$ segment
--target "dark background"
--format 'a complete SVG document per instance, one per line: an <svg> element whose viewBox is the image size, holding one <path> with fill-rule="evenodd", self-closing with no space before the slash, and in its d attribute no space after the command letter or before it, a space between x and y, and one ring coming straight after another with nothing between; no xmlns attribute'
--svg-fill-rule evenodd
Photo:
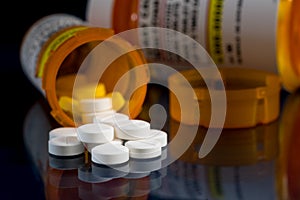
<svg viewBox="0 0 300 200"><path fill-rule="evenodd" d="M34 103L43 97L26 77L22 70L19 58L19 51L23 36L32 24L40 18L50 14L59 13L68 13L79 17L85 19L86 0L28 0L26 1L3 1L1 7L1 29L0 55L1 59L0 66L1 79L0 77L1 97L1 116L2 136L0 142L0 166L1 176L0 199L44 199L44 195L41 180L38 174L33 169L23 144L23 121L27 112Z"/></svg>

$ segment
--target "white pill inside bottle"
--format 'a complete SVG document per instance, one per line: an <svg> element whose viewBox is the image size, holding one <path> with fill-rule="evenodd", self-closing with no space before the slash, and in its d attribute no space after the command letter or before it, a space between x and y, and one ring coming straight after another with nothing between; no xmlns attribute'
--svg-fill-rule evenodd
<svg viewBox="0 0 300 200"><path fill-rule="evenodd" d="M79 108L82 113L87 113L100 112L110 110L112 109L112 98L110 97L104 97L100 98L93 98L83 99L79 100Z"/></svg>

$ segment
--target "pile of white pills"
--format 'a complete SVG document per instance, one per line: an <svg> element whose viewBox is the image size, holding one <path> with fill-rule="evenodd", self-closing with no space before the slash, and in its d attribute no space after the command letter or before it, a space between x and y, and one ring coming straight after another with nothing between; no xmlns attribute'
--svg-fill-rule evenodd
<svg viewBox="0 0 300 200"><path fill-rule="evenodd" d="M162 148L166 146L168 142L167 133L161 130L151 129L149 122L138 119L130 119L128 115L116 112L112 109L112 102L110 97L104 97L106 98L90 99L84 99L80 101L80 111L87 114L83 115L84 123L77 127L61 127L50 130L49 135L48 150L50 154L58 156L73 156L82 154L87 150L91 155L92 162L103 165L116 165L128 162L130 158L137 159L149 159L158 157L162 155Z"/></svg>

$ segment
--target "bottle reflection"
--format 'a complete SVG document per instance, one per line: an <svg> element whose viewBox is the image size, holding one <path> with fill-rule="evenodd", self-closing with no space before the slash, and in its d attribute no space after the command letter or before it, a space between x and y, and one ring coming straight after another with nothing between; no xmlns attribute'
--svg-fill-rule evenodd
<svg viewBox="0 0 300 200"><path fill-rule="evenodd" d="M189 148L188 148L179 159L187 162L208 165L232 166L237 165L246 165L255 164L259 161L266 160L274 160L278 154L278 120L266 125L262 125L251 128L239 129L223 129L220 137L217 143L209 154L200 160L198 154L200 148L206 135L208 129L203 127L198 127L198 131L196 136ZM174 138L180 125L184 129L183 133L189 134L190 130L194 130L195 126L180 124L171 118L170 123L170 139ZM172 153L172 148L170 152Z"/></svg>
<svg viewBox="0 0 300 200"><path fill-rule="evenodd" d="M151 195L171 199L169 198L190 199L276 199L276 175L275 171L276 167L276 161L278 154L278 120L270 124L247 129L224 129L216 145L208 155L200 160L198 153L207 131L207 129L199 126L196 137L190 146L179 159L169 166L168 174L161 185L165 186ZM183 128L185 134L189 134L189 130L194 130L195 127L188 125L180 124L171 118L170 123L170 139L172 140L176 135L179 125ZM176 146L171 145L169 150L171 157L173 151L177 152Z"/></svg>
<svg viewBox="0 0 300 200"><path fill-rule="evenodd" d="M284 104L283 112L281 117L280 132L280 149L281 149L277 165L278 177L278 187L282 194L281 199L297 200L300 199L300 162L299 158L300 142L300 137L299 133L300 127L300 91L296 92L296 93L289 95L287 99Z"/></svg>

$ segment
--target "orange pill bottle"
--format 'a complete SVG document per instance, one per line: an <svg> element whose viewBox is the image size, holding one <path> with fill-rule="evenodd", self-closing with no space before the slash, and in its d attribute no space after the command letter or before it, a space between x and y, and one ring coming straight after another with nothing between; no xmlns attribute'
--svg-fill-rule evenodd
<svg viewBox="0 0 300 200"><path fill-rule="evenodd" d="M74 85L77 81L82 81L94 84L103 83L108 93L113 91L116 84L123 75L133 68L145 64L145 59L143 55L140 51L133 48L130 43L120 38L114 38L110 39L114 34L113 30L106 28L94 27L85 22L81 19L68 14L58 13L43 17L32 25L24 36L20 49L20 58L23 70L25 74L32 83L45 97L51 108L51 114L57 122L63 126L74 126L78 125L73 114L63 110L59 103L60 97L73 97ZM96 57L100 59L105 59L108 54L127 51L127 53L123 54L108 65L100 77L92 71L84 74L79 74L81 68L86 58L98 45L103 43L110 38L105 48L106 52L97 54ZM127 114L134 118L139 114L146 94L147 86L146 84L140 87L132 93L132 95L127 97ZM148 79L148 73L145 67L137 73L131 73L132 80L136 80L137 78ZM119 92L125 93L130 86L126 87L124 85L124 90ZM128 80L127 85L133 84ZM100 69L105 66L96 66Z"/></svg>
<svg viewBox="0 0 300 200"><path fill-rule="evenodd" d="M300 50L299 28L300 18L299 7L300 9L300 1L296 0L281 0L277 1L271 0L262 1L258 0L149 0L89 0L87 6L86 15L87 21L94 25L102 27L112 28L118 33L130 29L141 27L161 27L175 30L183 33L191 37L201 44L208 52L218 66L241 66L241 67L262 69L271 72L275 72L280 75L284 88L292 93L300 87L300 57L297 55ZM140 43L163 38L153 37L152 33L145 33ZM193 52L193 48L191 47L186 50ZM183 44L178 44L179 48Z"/></svg>

